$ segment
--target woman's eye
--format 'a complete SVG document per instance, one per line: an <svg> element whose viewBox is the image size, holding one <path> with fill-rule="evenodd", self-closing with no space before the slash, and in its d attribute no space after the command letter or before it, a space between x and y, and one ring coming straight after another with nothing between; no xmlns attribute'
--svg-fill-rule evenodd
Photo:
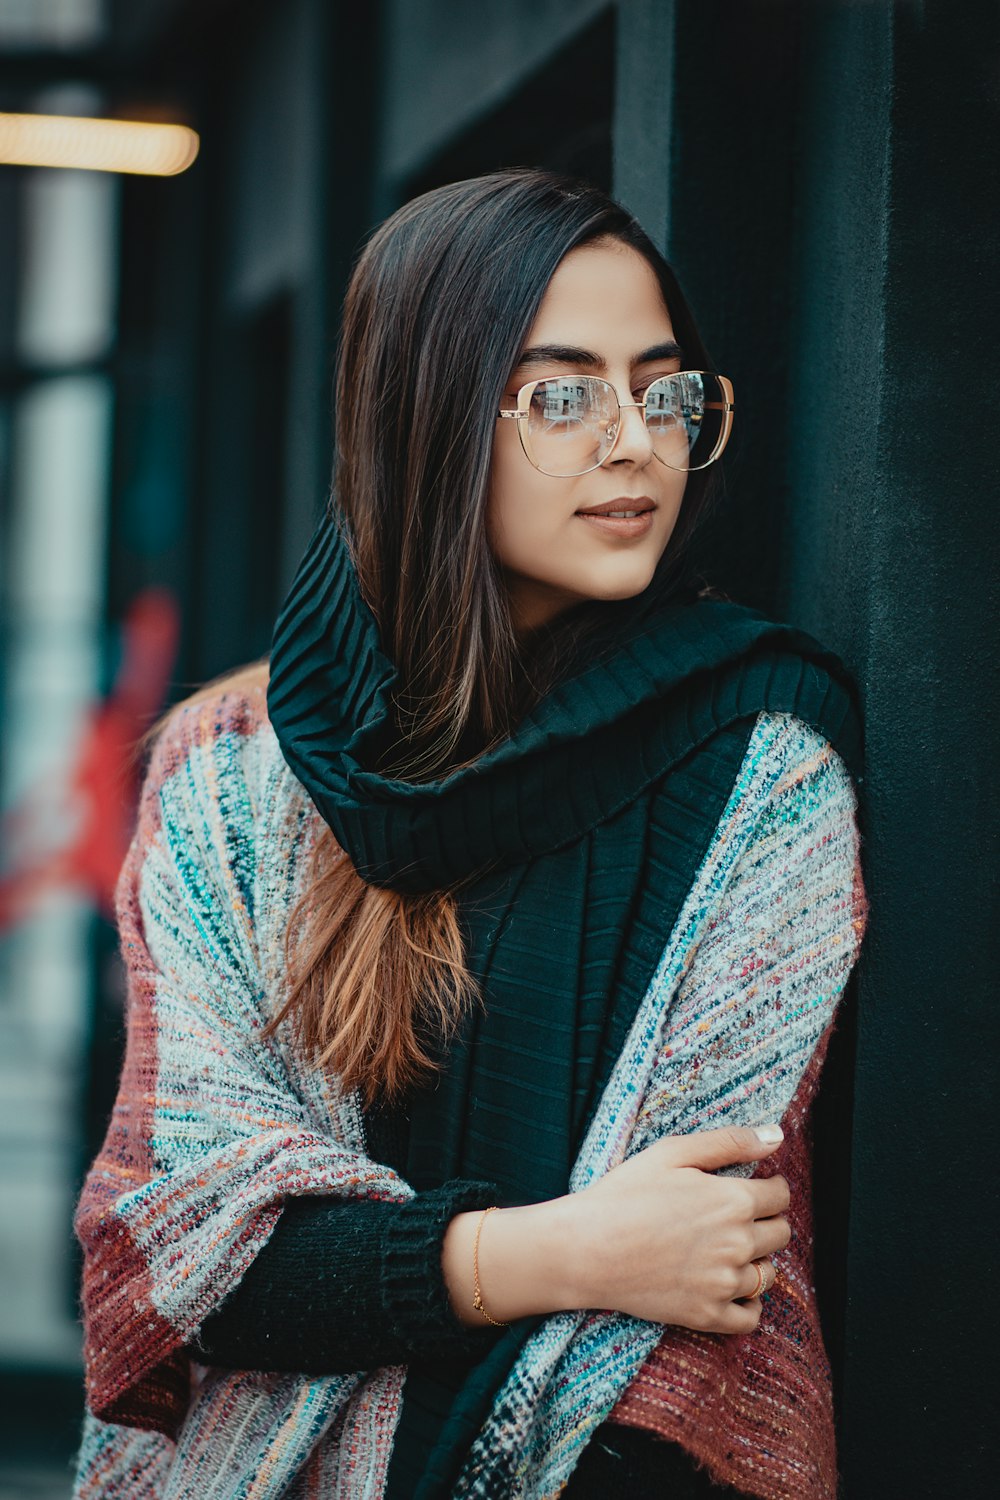
<svg viewBox="0 0 1000 1500"><path fill-rule="evenodd" d="M633 391L634 398L641 401L644 397L645 393L651 386L659 381L667 378L671 372L667 372L666 374L653 377L646 381L638 388Z"/></svg>

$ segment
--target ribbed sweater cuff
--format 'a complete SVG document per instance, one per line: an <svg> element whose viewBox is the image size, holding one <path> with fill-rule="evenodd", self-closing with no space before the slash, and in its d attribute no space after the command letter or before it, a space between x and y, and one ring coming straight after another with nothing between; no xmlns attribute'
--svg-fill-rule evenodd
<svg viewBox="0 0 1000 1500"><path fill-rule="evenodd" d="M447 1224L459 1212L484 1208L500 1201L500 1190L494 1182L470 1179L451 1179L438 1187L421 1192L401 1206L387 1230L386 1253L381 1265L381 1294L386 1315L395 1332L409 1343L417 1357L474 1356L485 1351L501 1330L491 1327L466 1327L452 1309L442 1266L441 1251ZM471 1289L473 1267L469 1267Z"/></svg>

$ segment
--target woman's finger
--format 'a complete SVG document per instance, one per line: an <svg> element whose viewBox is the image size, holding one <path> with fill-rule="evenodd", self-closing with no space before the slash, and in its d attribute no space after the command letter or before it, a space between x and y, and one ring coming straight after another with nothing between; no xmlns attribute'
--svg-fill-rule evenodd
<svg viewBox="0 0 1000 1500"><path fill-rule="evenodd" d="M786 1219L780 1217L769 1220L757 1220L753 1225L753 1258L758 1259L771 1256L776 1252L786 1248L791 1238L791 1229Z"/></svg>
<svg viewBox="0 0 1000 1500"><path fill-rule="evenodd" d="M718 1321L709 1331L724 1333L746 1334L755 1330L761 1317L762 1307L760 1300L755 1298L749 1301L730 1301L720 1311Z"/></svg>
<svg viewBox="0 0 1000 1500"><path fill-rule="evenodd" d="M791 1199L789 1184L784 1176L777 1174L768 1177L751 1179L749 1185L754 1198L753 1215L755 1219L765 1218L782 1213L789 1207Z"/></svg>
<svg viewBox="0 0 1000 1500"><path fill-rule="evenodd" d="M768 1291L774 1282L776 1273L772 1263L769 1259L763 1258L752 1261L747 1267L745 1274L745 1288L738 1293L738 1300L754 1298ZM756 1269L760 1266L763 1280Z"/></svg>

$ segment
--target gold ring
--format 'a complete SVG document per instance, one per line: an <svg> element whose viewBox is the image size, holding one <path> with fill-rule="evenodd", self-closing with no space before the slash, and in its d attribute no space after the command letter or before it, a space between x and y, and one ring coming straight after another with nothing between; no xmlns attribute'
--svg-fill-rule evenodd
<svg viewBox="0 0 1000 1500"><path fill-rule="evenodd" d="M757 1274L757 1285L753 1293L749 1294L746 1300L753 1300L759 1296L764 1288L766 1277L762 1263L758 1261L752 1262Z"/></svg>

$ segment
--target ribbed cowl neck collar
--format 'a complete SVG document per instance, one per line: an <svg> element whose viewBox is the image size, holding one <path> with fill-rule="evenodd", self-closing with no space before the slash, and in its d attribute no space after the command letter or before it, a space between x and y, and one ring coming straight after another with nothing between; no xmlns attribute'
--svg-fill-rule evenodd
<svg viewBox="0 0 1000 1500"><path fill-rule="evenodd" d="M393 693L399 673L383 648L376 619L362 597L341 518L328 508L313 535L275 624L270 661L268 714L285 759L365 880L412 893L455 885L483 871L516 865L567 843L610 816L722 725L766 707L798 712L827 734L857 776L860 768L861 724L855 686L839 658L807 634L735 602L704 599L653 605L642 595L615 616L616 635L592 660L577 664L521 721L510 736L466 768L417 784L378 772L379 754L394 737Z"/></svg>

